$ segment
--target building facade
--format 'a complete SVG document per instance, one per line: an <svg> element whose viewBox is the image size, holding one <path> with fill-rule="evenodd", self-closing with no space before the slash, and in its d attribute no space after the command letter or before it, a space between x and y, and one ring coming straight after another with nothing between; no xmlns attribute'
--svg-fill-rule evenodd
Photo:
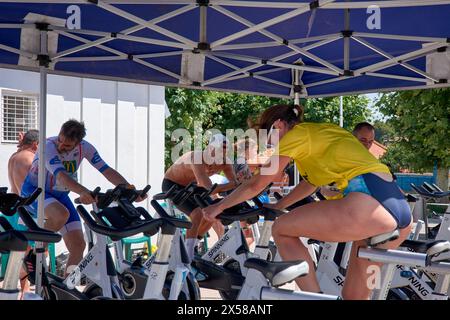
<svg viewBox="0 0 450 320"><path fill-rule="evenodd" d="M48 75L47 94L47 137L57 135L62 124L70 118L83 120L87 129L86 139L94 145L108 165L118 170L124 177L139 189L150 183L152 195L159 192L164 173L164 142L166 109L164 95L164 87L54 75ZM9 186L7 168L8 158L16 151L17 139L17 132L39 127L39 83L40 77L38 73L18 70L0 69L0 136L0 186ZM112 185L86 161L84 161L78 175L79 182L90 189L100 186L104 191ZM144 206L148 206L148 201Z"/></svg>

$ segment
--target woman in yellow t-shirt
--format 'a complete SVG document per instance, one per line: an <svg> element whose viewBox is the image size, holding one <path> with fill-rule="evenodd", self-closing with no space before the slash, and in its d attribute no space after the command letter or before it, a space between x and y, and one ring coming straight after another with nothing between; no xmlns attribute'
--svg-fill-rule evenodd
<svg viewBox="0 0 450 320"><path fill-rule="evenodd" d="M357 257L357 249L366 245L365 239L398 229L401 236L396 240L383 244L383 248L396 248L410 233L412 221L409 207L386 166L373 157L351 133L333 124L301 123L302 110L299 106L277 105L266 110L260 117L259 128L269 130L268 142L277 145L275 153L269 158L265 169L240 186L235 191L218 203L203 209L205 218L212 220L225 209L240 203L258 194L281 172L292 159L295 161L303 179L289 194L272 207L276 209L283 209L315 192L319 186L332 185L343 193L340 199L311 203L297 208L277 219L272 229L272 233L283 260L306 260L309 264L309 275L295 280L303 291L321 292L314 269L314 264L306 248L298 238L303 237L329 242L353 242L347 275L342 293L343 299L369 299L371 291L367 285L369 276L368 267L377 263ZM275 140L278 131L279 144Z"/></svg>

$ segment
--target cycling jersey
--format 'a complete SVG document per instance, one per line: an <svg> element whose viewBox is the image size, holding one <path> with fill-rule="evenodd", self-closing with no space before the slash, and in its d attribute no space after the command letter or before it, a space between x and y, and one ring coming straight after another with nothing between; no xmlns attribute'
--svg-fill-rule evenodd
<svg viewBox="0 0 450 320"><path fill-rule="evenodd" d="M52 137L47 139L45 153L45 164L46 182L45 191L51 193L70 192L67 188L59 184L56 178L59 172L65 172L75 180L77 181L77 171L83 159L87 159L93 167L102 172L109 168L109 167L100 156L96 149L89 142L82 140L79 145L69 152L59 153L57 149L57 141L58 137ZM39 155L36 153L28 174L24 182L24 184L37 187L38 185Z"/></svg>
<svg viewBox="0 0 450 320"><path fill-rule="evenodd" d="M44 209L52 203L57 202L63 205L69 211L69 217L64 226L59 232L64 235L67 232L82 229L80 218L68 194L70 190L59 184L57 180L58 173L65 172L76 181L77 179L77 171L84 157L98 170L102 172L109 168L109 167L102 159L95 148L89 142L82 140L79 145L69 152L59 153L56 144L58 137L52 137L47 139L46 143L45 158L45 169L46 179ZM38 185L39 158L37 153L34 158L29 172L22 186L22 196L28 196L33 193ZM38 206L37 198L33 203L27 206L27 208L34 218L37 218Z"/></svg>
<svg viewBox="0 0 450 320"><path fill-rule="evenodd" d="M278 145L274 154L287 156L295 160L300 173L303 178L314 186L321 186L333 184L342 191L347 187L348 181L357 176L366 173L374 172L385 173L390 173L388 167L380 163L351 133L340 127L334 124L316 123L300 123L283 136Z"/></svg>

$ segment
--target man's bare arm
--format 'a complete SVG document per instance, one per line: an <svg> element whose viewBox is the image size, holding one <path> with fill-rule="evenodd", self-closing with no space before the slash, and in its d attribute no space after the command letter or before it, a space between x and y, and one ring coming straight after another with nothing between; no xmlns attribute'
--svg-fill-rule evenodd
<svg viewBox="0 0 450 320"><path fill-rule="evenodd" d="M64 171L60 171L57 175L56 179L57 179L59 183L60 183L71 191L81 195L84 193L89 193L90 191L72 178L65 172Z"/></svg>
<svg viewBox="0 0 450 320"><path fill-rule="evenodd" d="M109 168L102 172L102 173L104 177L114 185L116 186L120 184L128 184L127 180L118 172L114 169L113 168Z"/></svg>
<svg viewBox="0 0 450 320"><path fill-rule="evenodd" d="M209 189L212 187L212 183L209 177L206 173L206 169L204 165L202 164L191 164L191 168L193 172L197 182L197 185L207 189Z"/></svg>

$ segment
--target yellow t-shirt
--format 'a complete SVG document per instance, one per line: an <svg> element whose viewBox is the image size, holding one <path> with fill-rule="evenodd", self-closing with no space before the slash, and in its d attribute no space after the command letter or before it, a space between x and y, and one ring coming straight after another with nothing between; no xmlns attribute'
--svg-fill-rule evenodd
<svg viewBox="0 0 450 320"><path fill-rule="evenodd" d="M388 167L380 162L349 132L334 124L320 123L301 123L289 131L280 141L274 154L290 157L295 160L299 171L302 177L314 186L321 186L333 184L342 191L347 187L349 180L361 174L373 172L390 173Z"/></svg>

